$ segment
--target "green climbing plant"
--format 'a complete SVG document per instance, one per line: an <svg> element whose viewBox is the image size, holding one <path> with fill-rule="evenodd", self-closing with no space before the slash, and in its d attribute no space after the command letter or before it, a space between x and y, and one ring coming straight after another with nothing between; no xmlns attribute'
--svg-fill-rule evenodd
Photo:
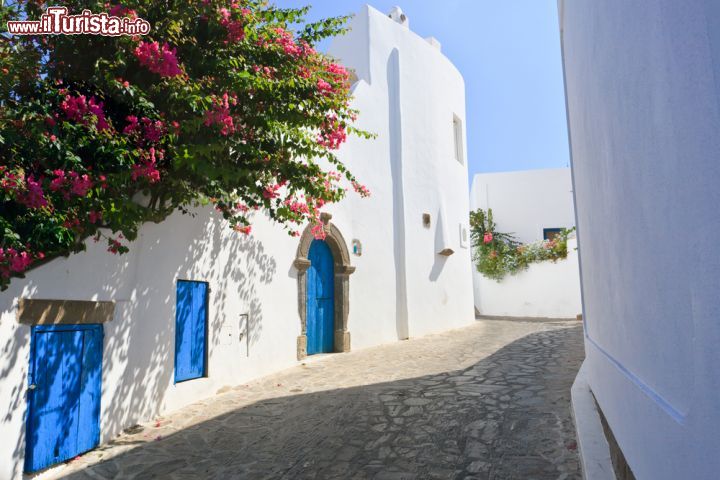
<svg viewBox="0 0 720 480"><path fill-rule="evenodd" d="M530 264L545 261L556 261L567 258L568 253L567 242L570 235L576 228L564 229L553 239L526 244L521 243L510 233L498 232L493 217L492 209L485 210L479 209L470 213L470 225L473 254L473 261L478 271L486 277L499 281L509 275L513 275L527 269Z"/></svg>

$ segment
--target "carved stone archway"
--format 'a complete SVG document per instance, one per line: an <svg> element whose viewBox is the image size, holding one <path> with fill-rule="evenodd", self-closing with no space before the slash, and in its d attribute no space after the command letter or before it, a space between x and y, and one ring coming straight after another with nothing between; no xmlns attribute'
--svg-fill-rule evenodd
<svg viewBox="0 0 720 480"><path fill-rule="evenodd" d="M349 298L349 276L355 271L355 267L350 264L350 254L343 236L335 225L330 223L331 215L322 213L323 226L326 236L325 240L332 252L334 263L334 289L335 293L334 302L334 352L350 352L350 334L348 330ZM307 355L307 278L306 273L311 263L308 257L309 252L314 236L309 225L301 235L294 265L298 271L298 305L301 324L301 333L297 340L297 359L304 359Z"/></svg>

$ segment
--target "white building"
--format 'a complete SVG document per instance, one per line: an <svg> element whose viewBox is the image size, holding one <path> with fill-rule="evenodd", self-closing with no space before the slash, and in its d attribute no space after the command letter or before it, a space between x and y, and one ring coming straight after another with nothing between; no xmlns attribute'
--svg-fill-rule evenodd
<svg viewBox="0 0 720 480"><path fill-rule="evenodd" d="M513 234L521 243L530 243L544 240L563 229L571 229L575 224L570 168L549 169L475 174L471 190L471 210L491 209L498 231ZM507 276L500 282L485 277L473 267L474 298L476 310L483 316L573 318L581 313L581 301L576 242L573 237L568 243L568 258L557 262L543 262L530 265L528 269L511 276Z"/></svg>
<svg viewBox="0 0 720 480"><path fill-rule="evenodd" d="M391 17L366 6L352 21L350 33L334 41L330 52L357 73L354 106L360 110L359 127L379 134L376 140L351 139L341 151L342 159L373 193L370 199L351 198L328 209L327 242L314 243L308 230L298 241L264 218L256 217L252 237L237 236L212 210L201 210L195 218L177 213L161 224L146 225L126 256L110 256L103 246L90 242L86 252L52 262L32 271L0 296L0 479L19 478L27 461L29 471L110 439L127 427L211 395L221 389L295 364L308 353L356 349L461 326L474 322L470 254L467 236L468 182L465 154L465 101L463 77L442 54L437 40L420 38L408 28L407 18L396 10ZM70 440L56 424L45 402L52 395L62 400L55 407L83 434ZM67 400L70 391L79 391L79 399Z"/></svg>
<svg viewBox="0 0 720 480"><path fill-rule="evenodd" d="M610 456L590 391L607 421L609 443L621 477L626 479L628 467L638 479L717 479L720 475L720 260L717 247L720 236L720 134L720 3L714 0L636 2L621 0L559 0L583 290L586 356L572 394L583 462L588 478L612 478L611 467L599 468Z"/></svg>

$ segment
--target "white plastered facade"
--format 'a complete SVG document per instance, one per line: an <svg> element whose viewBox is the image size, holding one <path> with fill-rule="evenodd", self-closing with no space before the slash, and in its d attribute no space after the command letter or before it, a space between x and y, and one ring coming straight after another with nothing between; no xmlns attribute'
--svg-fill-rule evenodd
<svg viewBox="0 0 720 480"><path fill-rule="evenodd" d="M223 387L234 385L297 364L297 339L301 332L295 259L299 241L260 215L255 218L252 236L244 237L229 230L219 215L208 209L193 217L176 213L162 223L144 225L129 254L117 257L106 253L104 245L88 242L88 251L38 267L0 294L0 405L5 413L0 418L0 478L19 478L23 467L28 363L30 355L30 327L17 323L18 299L110 300L117 303L113 320L104 324L101 414L101 443L112 438L125 428L214 394ZM461 244L461 229L467 229L469 207L467 161L455 159L453 121L459 119L463 127L461 139L465 153L465 98L463 77L440 51L437 42L429 42L386 15L367 6L351 22L352 31L334 40L329 52L357 74L353 104L361 112L357 126L377 134L376 140L350 139L340 152L341 159L373 193L369 200L350 194L347 200L326 209L350 250L353 239L362 243L362 256L350 255L354 273L349 277L349 329L352 350L463 326L474 321L470 250ZM176 281L182 279L210 282L207 377L175 384L173 380ZM425 212L431 216L430 227L422 223ZM449 256L437 254L443 250L454 252Z"/></svg>

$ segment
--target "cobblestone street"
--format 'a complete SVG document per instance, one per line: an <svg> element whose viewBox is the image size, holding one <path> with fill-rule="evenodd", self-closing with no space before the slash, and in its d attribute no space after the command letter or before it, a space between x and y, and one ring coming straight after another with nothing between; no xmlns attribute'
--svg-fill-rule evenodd
<svg viewBox="0 0 720 480"><path fill-rule="evenodd" d="M570 386L583 357L581 325L577 322L557 321L481 320L469 327L394 344L308 360L305 364L233 389L164 417L136 429L74 461L53 475L74 480L135 478L188 479L366 479L572 479L581 478L570 411Z"/></svg>

